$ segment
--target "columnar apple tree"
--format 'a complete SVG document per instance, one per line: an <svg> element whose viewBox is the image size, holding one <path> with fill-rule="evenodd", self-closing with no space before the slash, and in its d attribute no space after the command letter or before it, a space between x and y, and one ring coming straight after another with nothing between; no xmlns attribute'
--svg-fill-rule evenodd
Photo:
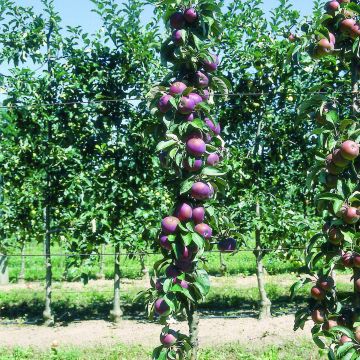
<svg viewBox="0 0 360 360"><path fill-rule="evenodd" d="M215 46L221 35L219 20L221 13L220 7L216 1L199 1L189 2L165 0L161 2L159 11L164 11L164 19L171 34L162 45L161 53L163 64L169 67L169 72L164 81L149 92L151 110L164 122L159 128L165 138L157 146L161 163L168 173L168 186L173 194L173 207L161 222L161 228L155 248L160 248L163 256L154 266L155 279L151 280L152 289L143 294L147 300L150 316L157 315L164 326L160 338L162 345L154 350L153 359L170 359L181 358L190 355L193 360L197 358L197 328L198 322L197 305L208 293L210 286L208 275L203 266L205 262L204 252L211 249L216 241L220 250L231 251L235 249L236 241L226 236L217 236L218 222L213 204L218 192L223 191L226 185L222 177L225 173L226 150L224 142L220 136L220 125L211 113L214 103L214 95L226 96L230 87L229 82L219 74L219 58ZM187 315L190 337L186 336L170 328L176 315L180 315L185 311Z"/></svg>
<svg viewBox="0 0 360 360"><path fill-rule="evenodd" d="M307 308L299 310L296 316L295 329L302 327L310 317L314 323L312 333L315 343L321 348L328 350L329 359L358 359L360 355L360 240L359 224L360 214L359 208L360 202L359 172L360 168L359 147L360 136L359 115L359 51L360 27L357 22L360 15L360 7L357 1L352 2L341 0L328 2L325 7L326 12L320 22L302 27L308 31L303 43L310 46L310 53L315 59L332 58L336 65L334 73L334 85L323 87L320 92L302 106L302 110L312 108L314 121L318 124L312 136L317 142L317 150L316 163L309 173L309 183L315 184L317 192L317 207L324 217L323 229L308 243L306 260L310 275L293 285L293 293L304 284L311 283L311 299ZM352 272L353 292L351 296L345 298L338 293L333 270L349 268ZM333 96L326 96L322 93L331 87ZM344 78L341 87L337 86L340 78ZM319 65L323 66L327 64L321 60Z"/></svg>

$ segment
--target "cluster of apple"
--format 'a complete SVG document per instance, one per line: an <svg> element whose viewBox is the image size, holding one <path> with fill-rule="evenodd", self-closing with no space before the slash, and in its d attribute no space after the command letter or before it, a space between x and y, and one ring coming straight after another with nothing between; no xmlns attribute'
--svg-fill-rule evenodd
<svg viewBox="0 0 360 360"><path fill-rule="evenodd" d="M175 171L171 174L173 182L189 182L188 191L180 192L181 184L176 189L179 193L174 201L175 205L169 216L163 218L157 245L161 248L163 256L162 265L155 268L156 280L152 282L153 291L149 299L151 310L160 317L161 323L166 324L160 336L163 357L182 353L189 343L184 335L170 328L172 318L188 308L191 301L197 303L203 295L201 285L198 281L199 275L198 270L203 258L204 251L211 249L215 241L211 224L214 211L210 212L206 203L214 197L217 189L212 180L203 173L204 169L216 170L220 164L224 154L224 143L220 136L221 130L220 124L209 117L208 113L213 102L209 100L213 93L212 76L218 71L219 63L218 56L209 52L208 47L204 46L205 51L199 53L198 57L182 60L180 65L170 57L167 62L173 63L173 73L172 80L163 86L155 99L158 115L166 121L167 127L171 129L170 139L175 139L172 146L176 146L175 152L181 155L180 162L172 162ZM201 10L190 6L172 14L169 19L169 25L172 31L171 40L166 43L174 53L180 48L183 52L196 50L191 32L200 33L205 26L201 22ZM217 242L219 251L232 252L236 247L236 239L226 237ZM168 168L171 150L160 152L160 162ZM188 131L183 132L178 129L185 126L189 127ZM207 42L205 34L201 41Z"/></svg>

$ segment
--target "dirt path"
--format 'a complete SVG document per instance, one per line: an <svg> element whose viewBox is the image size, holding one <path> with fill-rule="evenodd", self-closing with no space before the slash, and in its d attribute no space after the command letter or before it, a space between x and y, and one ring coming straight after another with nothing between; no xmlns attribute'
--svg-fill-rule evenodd
<svg viewBox="0 0 360 360"><path fill-rule="evenodd" d="M129 344L139 344L150 346L157 343L161 326L157 324L125 320L120 324L115 326L105 321L85 321L71 324L65 327L48 328L43 326L0 326L0 346L11 347L19 346L24 347L33 347L41 349L49 349L53 343L63 346L92 347L99 345L109 345L118 343ZM207 319L202 319L200 323L200 342L201 346L223 344L236 342L248 348L270 345L281 344L300 338L310 338L310 328L306 327L304 331L292 332L293 316L285 316L262 321L250 318L238 319L221 319L217 318ZM186 332L186 323L179 323L173 326Z"/></svg>

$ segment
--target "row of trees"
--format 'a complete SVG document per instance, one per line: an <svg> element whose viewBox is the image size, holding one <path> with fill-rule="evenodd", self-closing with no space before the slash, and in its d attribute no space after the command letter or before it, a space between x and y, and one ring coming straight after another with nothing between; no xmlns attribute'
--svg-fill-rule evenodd
<svg viewBox="0 0 360 360"><path fill-rule="evenodd" d="M114 0L93 0L95 10L102 19L103 27L88 35L79 27L62 28L62 22L51 0L42 0L44 11L37 15L31 7L17 6L15 1L7 0L1 3L0 44L0 61L8 71L1 76L1 82L7 93L1 118L0 165L2 180L1 252L4 254L33 240L43 242L46 256L46 288L47 300L44 318L49 324L54 323L51 308L51 245L58 241L67 252L86 254L69 256L67 267L87 280L87 270L96 259L103 243L111 244L116 254L113 320L119 320L121 314L119 292L119 258L121 249L144 252L157 237L159 228L158 219L169 211L170 204L169 191L161 185L164 177L155 151L156 143L163 134L156 131L159 120L147 109L146 94L156 81L167 74L158 55L162 38L158 23L161 14L155 13L154 19L146 25L141 22L144 1L130 0L120 4ZM316 225L312 216L312 196L305 191L304 175L313 154L306 137L314 125L309 121L297 122L296 108L312 89L318 89L333 79L332 69L337 65L329 59L321 60L325 67L311 63L307 53L298 52L290 57L298 43L288 41L288 34L301 21L299 13L292 8L288 0L281 0L268 19L263 12L260 0L235 1L222 10L225 16L219 18L222 26L220 67L233 86L232 94L216 99L222 104L218 119L223 128L223 136L228 142L231 161L226 164L229 168L226 195L219 200L218 213L225 223L235 227L243 246L256 247L257 272L261 297L261 316L270 316L270 304L265 292L262 260L268 248L303 246L307 237ZM295 260L299 258L299 251L278 252L284 258ZM320 2L315 2L315 17L319 17Z"/></svg>

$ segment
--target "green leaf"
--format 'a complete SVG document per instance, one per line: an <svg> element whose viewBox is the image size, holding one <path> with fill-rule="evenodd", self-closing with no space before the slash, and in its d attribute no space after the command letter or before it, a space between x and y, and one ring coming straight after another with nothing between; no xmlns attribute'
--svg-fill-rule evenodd
<svg viewBox="0 0 360 360"><path fill-rule="evenodd" d="M167 141L162 141L157 145L156 150L158 152L172 146L178 142L174 140L169 140Z"/></svg>

